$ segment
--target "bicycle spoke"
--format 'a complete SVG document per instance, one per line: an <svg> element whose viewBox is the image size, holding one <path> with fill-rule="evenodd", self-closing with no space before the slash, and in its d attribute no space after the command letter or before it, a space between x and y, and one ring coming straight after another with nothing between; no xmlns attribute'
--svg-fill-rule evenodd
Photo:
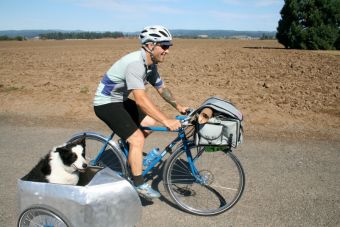
<svg viewBox="0 0 340 227"><path fill-rule="evenodd" d="M214 184L210 186L215 186L215 187L224 189L225 190L229 190L236 191L239 189L235 188L231 188L222 186L220 185Z"/></svg>
<svg viewBox="0 0 340 227"><path fill-rule="evenodd" d="M233 206L237 201L241 195L244 187L244 175L243 170L237 159L232 154L221 152L204 152L202 147L194 147L190 147L192 156L194 161L195 171L197 171L197 177L193 175L186 156L186 152L181 149L175 152L171 157L165 168L164 184L173 200L183 209L192 213L203 215L213 215L223 212Z"/></svg>
<svg viewBox="0 0 340 227"><path fill-rule="evenodd" d="M184 182L182 183L187 182L187 184L188 184L192 183L191 184L196 180L191 178L192 179L185 179L181 178L181 179L172 180L170 184L174 184Z"/></svg>
<svg viewBox="0 0 340 227"><path fill-rule="evenodd" d="M181 160L178 160L176 161L180 162L180 164L176 163L175 165L177 165L175 166L187 172L191 172L189 168L186 166L190 165L187 163L187 164L183 162L185 161Z"/></svg>
<svg viewBox="0 0 340 227"><path fill-rule="evenodd" d="M56 214L47 209L43 208L31 208L22 213L20 218L19 219L18 226L21 227L27 226L38 227L50 226L59 227L64 227L68 226L64 220L63 220Z"/></svg>

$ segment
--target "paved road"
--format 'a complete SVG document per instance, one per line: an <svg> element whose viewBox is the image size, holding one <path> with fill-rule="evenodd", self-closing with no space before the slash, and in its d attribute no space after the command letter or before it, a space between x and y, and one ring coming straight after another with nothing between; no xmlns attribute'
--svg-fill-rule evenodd
<svg viewBox="0 0 340 227"><path fill-rule="evenodd" d="M200 217L184 213L166 202L158 200L151 204L144 204L142 219L137 227L152 226L192 226L198 227L217 226L340 226L340 139L336 141L306 141L257 138L246 138L245 143L235 153L242 163L246 172L246 187L244 195L235 207L223 214L213 217ZM104 130L96 125L90 127L76 124L70 125L52 122L52 126L44 126L38 122L25 121L25 125L15 121L9 121L0 117L0 155L1 159L0 176L1 181L0 196L1 200L0 207L0 226L10 227L15 226L17 217L16 198L16 180L28 172L39 159L52 147L62 143L74 133L80 130ZM155 134L149 139L148 148L152 147L156 140L165 143L168 136L160 136ZM164 192L162 184L159 185L160 191Z"/></svg>

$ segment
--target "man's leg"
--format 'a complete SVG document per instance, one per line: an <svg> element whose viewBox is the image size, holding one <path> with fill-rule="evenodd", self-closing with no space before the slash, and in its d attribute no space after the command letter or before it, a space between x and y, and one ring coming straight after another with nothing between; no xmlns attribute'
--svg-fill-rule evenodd
<svg viewBox="0 0 340 227"><path fill-rule="evenodd" d="M144 145L145 137L146 137L153 132L149 130L145 130L142 132L141 130L137 129L127 140L129 144L129 155L128 160L131 167L132 174L135 176L141 175L142 173L142 163L143 155L142 153ZM152 118L148 116L147 116L142 120L141 125L147 127L148 127L156 125L156 121Z"/></svg>
<svg viewBox="0 0 340 227"><path fill-rule="evenodd" d="M142 154L144 143L144 136L141 130L137 129L127 140L129 144L129 154L128 161L131 167L131 169L133 176L137 176L142 175L142 164L143 154Z"/></svg>
<svg viewBox="0 0 340 227"><path fill-rule="evenodd" d="M137 192L141 195L149 199L156 198L160 197L160 193L152 189L151 186L146 183L144 183L144 179L142 175L143 163L142 165L143 154L142 154L144 143L144 136L141 130L137 129L127 140L129 144L129 154L128 161L130 165L133 179Z"/></svg>

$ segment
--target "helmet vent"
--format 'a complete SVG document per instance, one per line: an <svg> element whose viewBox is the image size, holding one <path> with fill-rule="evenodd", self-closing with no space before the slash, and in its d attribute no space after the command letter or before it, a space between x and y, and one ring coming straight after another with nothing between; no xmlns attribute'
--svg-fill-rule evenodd
<svg viewBox="0 0 340 227"><path fill-rule="evenodd" d="M162 37L160 35L156 34L150 34L150 36L155 37Z"/></svg>
<svg viewBox="0 0 340 227"><path fill-rule="evenodd" d="M162 31L159 31L160 33L166 37L168 37L170 36L166 33Z"/></svg>

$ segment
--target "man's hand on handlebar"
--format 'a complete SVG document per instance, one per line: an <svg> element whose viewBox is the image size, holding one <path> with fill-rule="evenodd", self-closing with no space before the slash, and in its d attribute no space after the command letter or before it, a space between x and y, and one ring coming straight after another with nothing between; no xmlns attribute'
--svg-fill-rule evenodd
<svg viewBox="0 0 340 227"><path fill-rule="evenodd" d="M171 119L167 119L162 122L164 126L166 126L169 130L173 131L179 129L181 126L181 124L179 120Z"/></svg>

